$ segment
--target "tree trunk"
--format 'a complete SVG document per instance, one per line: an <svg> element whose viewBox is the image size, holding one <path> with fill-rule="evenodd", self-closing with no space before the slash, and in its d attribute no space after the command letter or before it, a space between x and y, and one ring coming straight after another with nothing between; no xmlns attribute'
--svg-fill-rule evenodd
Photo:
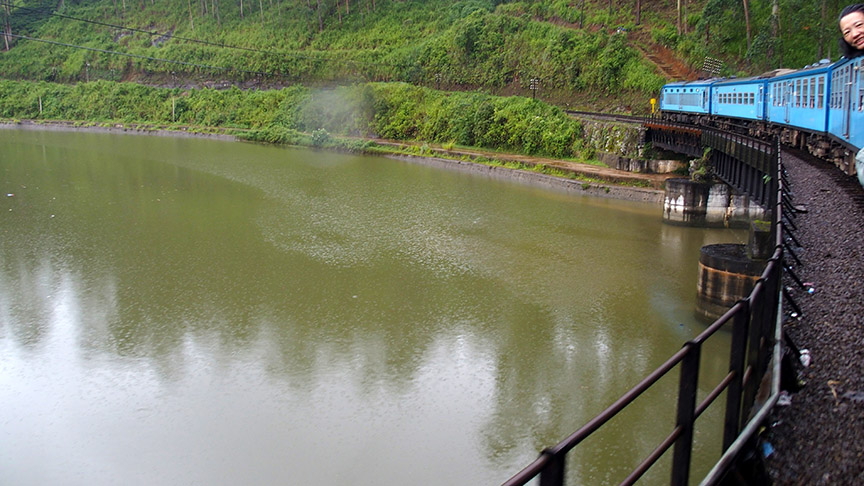
<svg viewBox="0 0 864 486"><path fill-rule="evenodd" d="M819 29L819 39L817 53L817 57L820 59L824 58L824 50L826 38L827 25L828 23L826 20L827 4L827 0L822 0L821 3L820 28Z"/></svg>
<svg viewBox="0 0 864 486"><path fill-rule="evenodd" d="M8 3L4 3L5 11L6 15L5 16L5 28L4 39L5 49L7 52L10 50L10 46L9 41L11 33L11 26L10 22L11 12L10 7Z"/></svg>
<svg viewBox="0 0 864 486"><path fill-rule="evenodd" d="M641 0L636 0L635 17L635 25L640 25L641 21ZM583 1L583 6L584 4L584 0Z"/></svg>
<svg viewBox="0 0 864 486"><path fill-rule="evenodd" d="M747 49L749 53L752 41L751 27L749 7L748 0L742 0L744 12L745 20L746 37L747 43Z"/></svg>
<svg viewBox="0 0 864 486"><path fill-rule="evenodd" d="M779 5L779 0L773 0L772 3L771 26L771 31L772 41L769 48L768 54L769 62L773 60L774 62L774 67L778 67L782 66L782 50L780 46L781 41L780 32Z"/></svg>
<svg viewBox="0 0 864 486"><path fill-rule="evenodd" d="M681 13L682 9L681 0L677 0L677 6L676 13L677 11L676 28L677 34L680 36L682 33L682 17Z"/></svg>
<svg viewBox="0 0 864 486"><path fill-rule="evenodd" d="M264 22L263 7L263 1L261 0L259 0L259 9L261 21L262 23Z"/></svg>
<svg viewBox="0 0 864 486"><path fill-rule="evenodd" d="M244 17L244 9L243 0L240 0L240 16L242 20Z"/></svg>
<svg viewBox="0 0 864 486"><path fill-rule="evenodd" d="M682 15L681 13L682 21L682 33L686 34L687 32L687 9L689 2L688 0L684 0L684 3L682 7Z"/></svg>
<svg viewBox="0 0 864 486"><path fill-rule="evenodd" d="M579 26L580 29L583 28L584 23L585 5L585 0L582 0L581 2Z"/></svg>
<svg viewBox="0 0 864 486"><path fill-rule="evenodd" d="M321 11L321 0L316 0L317 4L317 10L316 8L317 13L319 28L319 32L323 32L323 21Z"/></svg>
<svg viewBox="0 0 864 486"><path fill-rule="evenodd" d="M190 21L190 30L194 31L194 26L193 15L192 11L191 0L187 0L188 4L189 15Z"/></svg>

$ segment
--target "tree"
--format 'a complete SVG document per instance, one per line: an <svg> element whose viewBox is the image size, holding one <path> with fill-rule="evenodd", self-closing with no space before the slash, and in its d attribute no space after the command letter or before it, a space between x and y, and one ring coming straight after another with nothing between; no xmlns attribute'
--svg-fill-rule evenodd
<svg viewBox="0 0 864 486"><path fill-rule="evenodd" d="M782 50L775 48L780 46L779 4L779 0L772 0L772 10L770 23L771 29L771 43L770 43L766 54L769 62L773 63L773 67L778 67L782 65ZM778 50L780 52L778 53L775 60L775 54Z"/></svg>
<svg viewBox="0 0 864 486"><path fill-rule="evenodd" d="M581 0L581 8L579 24L579 29L583 28L584 17L585 11L585 0Z"/></svg>
<svg viewBox="0 0 864 486"><path fill-rule="evenodd" d="M745 22L746 35L747 45L747 50L749 51L751 47L752 41L751 25L749 7L748 0L742 0L744 12Z"/></svg>
<svg viewBox="0 0 864 486"><path fill-rule="evenodd" d="M4 2L5 12L5 31L4 36L5 50L9 51L10 47L9 43L9 39L11 35L11 28L10 21L11 13L9 3Z"/></svg>
<svg viewBox="0 0 864 486"><path fill-rule="evenodd" d="M194 25L192 9L191 0L186 0L188 1L188 5L190 24L190 30L194 30Z"/></svg>
<svg viewBox="0 0 864 486"><path fill-rule="evenodd" d="M637 26L641 24L641 0L636 0L635 15L635 23ZM584 5L584 0L583 1L583 7ZM580 28L581 26L581 21L580 23Z"/></svg>

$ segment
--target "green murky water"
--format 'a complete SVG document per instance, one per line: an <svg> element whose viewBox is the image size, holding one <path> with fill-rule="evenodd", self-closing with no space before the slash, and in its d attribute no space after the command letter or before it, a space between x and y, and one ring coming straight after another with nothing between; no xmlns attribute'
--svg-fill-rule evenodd
<svg viewBox="0 0 864 486"><path fill-rule="evenodd" d="M385 159L199 139L9 130L0 130L0 466L4 484L108 485L113 484L498 485L609 404L704 328L693 317L697 257L701 245L742 240L738 232L663 226L659 207L582 197ZM676 373L572 455L569 470L572 484L615 484L672 429ZM723 335L703 353L703 376L714 379L723 374L729 340ZM718 440L723 407L700 420L699 444ZM719 454L715 445L699 445L694 474L704 473ZM667 459L647 476L646 485L668 481Z"/></svg>

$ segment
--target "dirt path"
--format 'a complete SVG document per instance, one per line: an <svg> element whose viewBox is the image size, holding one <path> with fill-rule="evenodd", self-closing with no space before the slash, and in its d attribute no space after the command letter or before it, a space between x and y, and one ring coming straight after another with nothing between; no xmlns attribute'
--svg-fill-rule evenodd
<svg viewBox="0 0 864 486"><path fill-rule="evenodd" d="M503 153L478 149L457 148L446 149L441 146L419 142L408 142L379 139L372 140L381 146L408 147L427 146L431 153L444 158L453 158L458 159L464 157L471 159L480 157L499 161L520 163L530 167L538 165L543 165L586 178L614 184L626 184L659 190L663 189L666 179L678 176L671 174L652 174L627 172L606 167L551 158Z"/></svg>

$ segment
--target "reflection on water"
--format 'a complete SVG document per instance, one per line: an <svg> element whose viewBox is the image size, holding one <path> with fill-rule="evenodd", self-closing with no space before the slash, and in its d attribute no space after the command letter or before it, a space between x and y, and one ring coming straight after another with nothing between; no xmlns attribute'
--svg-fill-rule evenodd
<svg viewBox="0 0 864 486"><path fill-rule="evenodd" d="M588 199L387 160L206 140L0 130L0 313L0 464L5 484L349 484L497 484L600 411L703 328L692 316L698 250L702 244L741 239L739 233L663 226L657 207ZM673 379L574 456L569 474L586 485L617 481L671 429ZM703 376L721 377L728 344L723 337L703 354ZM701 435L713 438L723 410L707 414ZM717 451L704 445L696 471L704 470Z"/></svg>

